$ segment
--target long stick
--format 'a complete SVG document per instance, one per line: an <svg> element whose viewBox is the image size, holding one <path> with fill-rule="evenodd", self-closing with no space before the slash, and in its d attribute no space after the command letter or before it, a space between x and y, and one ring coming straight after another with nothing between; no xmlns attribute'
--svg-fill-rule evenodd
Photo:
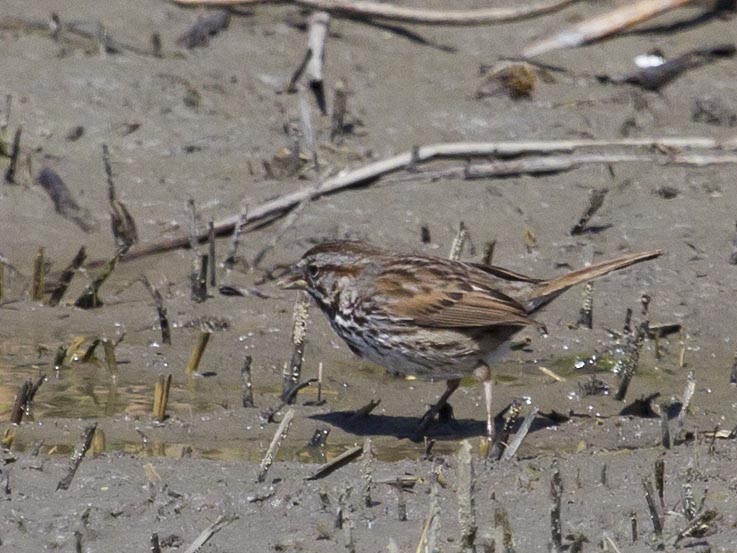
<svg viewBox="0 0 737 553"><path fill-rule="evenodd" d="M269 0L175 0L177 4L191 5L224 6L286 3L353 18L367 18L428 25L455 25L460 26L481 25L517 21L557 11L574 2L576 0L550 0L529 6L506 8L493 8L470 10L439 10L415 9L365 0L283 0L279 1Z"/></svg>
<svg viewBox="0 0 737 553"><path fill-rule="evenodd" d="M216 533L234 521L238 519L238 515L234 513L220 515L214 522L201 532L191 545L188 548L185 553L195 553Z"/></svg>
<svg viewBox="0 0 737 553"><path fill-rule="evenodd" d="M252 227L264 224L300 203L352 187L408 167L438 159L486 157L492 156L506 158L529 154L571 153L581 149L633 148L676 150L715 150L711 153L737 149L737 136L722 141L706 137L651 137L604 140L568 140L501 142L466 142L433 144L421 147L351 170L347 170L323 181L319 186L309 185L300 190L268 201L248 211L244 223ZM189 246L191 237L183 235L143 244L134 244L119 260L126 261ZM216 221L214 227L217 235L232 233L242 219L242 213ZM546 170L552 171L561 166L543 159ZM684 153L677 157L669 157L676 162L689 162ZM696 165L708 164L706 159L697 158L690 161ZM104 261L94 261L87 264L88 269L99 266ZM736 158L724 159L714 158L711 163L730 161L734 163ZM197 239L204 240L207 236L207 232L201 232ZM566 162L563 166L571 168L571 162ZM509 160L509 163L519 163L520 160ZM507 170L498 174L512 174Z"/></svg>
<svg viewBox="0 0 737 553"><path fill-rule="evenodd" d="M265 455L260 464L257 474L257 482L263 482L269 469L273 463L275 459L282 442L285 438L288 432L291 423L295 415L294 410L290 409L284 416L274 435Z"/></svg>
<svg viewBox="0 0 737 553"><path fill-rule="evenodd" d="M536 56L546 52L563 48L579 46L600 38L605 37L628 28L671 10L694 2L696 0L640 0L642 1L624 5L608 12L583 21L571 27L565 28L552 36L538 41L526 47L522 52L522 56L527 58Z"/></svg>

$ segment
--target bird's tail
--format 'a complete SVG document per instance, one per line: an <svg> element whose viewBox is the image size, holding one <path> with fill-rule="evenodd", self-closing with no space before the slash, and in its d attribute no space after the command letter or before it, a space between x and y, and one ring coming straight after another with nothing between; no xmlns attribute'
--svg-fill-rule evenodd
<svg viewBox="0 0 737 553"><path fill-rule="evenodd" d="M563 292L574 285L592 280L607 274L630 266L640 262L656 258L662 254L662 250L649 251L631 254L585 267L555 278L543 281L535 287L528 300L527 306L528 312L533 312L554 299Z"/></svg>

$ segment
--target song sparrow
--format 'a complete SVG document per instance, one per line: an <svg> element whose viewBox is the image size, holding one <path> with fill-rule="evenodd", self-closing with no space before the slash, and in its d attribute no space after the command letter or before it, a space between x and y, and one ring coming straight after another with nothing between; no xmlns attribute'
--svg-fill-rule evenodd
<svg viewBox="0 0 737 553"><path fill-rule="evenodd" d="M278 282L282 287L305 289L326 315L335 331L355 354L388 368L394 372L426 379L445 379L448 387L440 399L422 418L419 433L445 404L464 376L475 374L484 382L487 412L487 432L492 435L491 401L492 385L490 368L496 350L522 328L529 325L545 328L530 316L570 287L660 255L660 250L631 254L593 265L550 279L537 279L502 268L421 255L409 255L394 253L366 243L350 241L331 241L312 247Z"/></svg>

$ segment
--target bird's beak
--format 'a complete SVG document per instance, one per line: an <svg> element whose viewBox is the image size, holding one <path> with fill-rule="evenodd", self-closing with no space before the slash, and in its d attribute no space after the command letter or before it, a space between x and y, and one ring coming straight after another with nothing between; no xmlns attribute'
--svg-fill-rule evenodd
<svg viewBox="0 0 737 553"><path fill-rule="evenodd" d="M295 266L291 266L288 271L279 278L276 283L281 289L306 289L307 283L303 276L301 271Z"/></svg>

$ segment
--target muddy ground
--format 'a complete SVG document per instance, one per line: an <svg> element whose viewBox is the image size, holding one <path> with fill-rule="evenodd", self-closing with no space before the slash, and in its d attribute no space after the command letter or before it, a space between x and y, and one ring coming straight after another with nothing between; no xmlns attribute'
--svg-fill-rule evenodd
<svg viewBox="0 0 737 553"><path fill-rule="evenodd" d="M205 47L186 51L175 42L202 12L152 0L114 3L6 0L2 16L45 22L51 12L92 32L101 21L112 39L143 50L101 53L98 43L63 34L57 43L47 33L3 20L0 95L13 97L8 129L23 127L17 185L0 185L0 255L6 264L4 297L0 302L0 416L7 421L16 391L26 378L48 375L6 455L9 491L1 505L0 550L29 551L50 548L89 551L146 549L154 531L164 540L163 549L185 548L222 513L240 516L202 548L209 551L266 550L340 551L348 533L334 528L339 494L352 486L343 508L358 551L384 551L393 539L400 551L415 550L430 507L433 474L441 470L449 487L439 489L441 551L458 550L455 450L468 437L476 454L485 428L481 387L465 384L453 400L456 421L432 426L433 459L423 459L424 445L408 440L418 417L440 392L443 384L401 380L351 355L317 311L311 315L304 367L305 378L316 376L318 362L325 366L324 403L317 405L314 387L301 392L280 459L259 486L253 476L277 426L262 420L261 411L278 403L282 365L288 357L293 296L263 279L273 267L296 260L310 245L328 238L360 238L400 250L446 255L461 220L472 237L463 259L479 260L485 243L497 239L496 264L544 277L582 265L592 250L597 261L627 251L663 248L665 256L595 283L593 330L574 329L582 292L571 290L540 315L551 334L521 333L530 343L512 352L496 372L495 407L519 398L526 407L575 416L557 426L542 417L521 447L519 462L474 461L479 544L495 539L495 513L507 511L516 551L544 551L550 541L548 484L552 459L558 457L564 484L563 534L584 534L595 551L607 533L622 551L649 550L654 535L640 479L653 477L654 460L666 460L666 542L671 549L685 522L681 497L684 484L691 483L697 503L717 514L703 537L680 539L677 547L710 544L713 551L732 551L737 511L733 473L735 444L707 436L715 427L730 430L737 422L729 374L734 355L736 267L729 263L735 232L734 165L690 167L641 163L585 166L566 173L478 180L391 177L309 203L285 229L283 219L245 234L235 270L218 270L219 282L258 288L265 297L225 297L214 290L203 304L190 300L191 252L180 250L120 264L100 292L105 305L93 311L29 301L29 278L38 247L59 272L84 244L90 259L110 258L114 251L101 146L109 145L118 195L135 219L142 243L186 232L190 221L188 199L194 200L202 225L315 183L320 176L437 142L678 136L733 137L736 118L735 60L727 59L689 71L658 92L598 83L594 75L632 72L635 56L658 49L670 58L695 47L735 42L737 34L731 17L701 18L699 9L683 9L614 39L584 48L549 53L539 60L561 69L539 79L530 99L514 100L503 94L480 98L481 68L517 53L533 39L612 6L612 2L581 2L552 15L517 23L477 28L405 27L424 41L393 30L333 17L325 62L328 105L339 78L347 84L350 133L331 146L329 116L322 116L307 94L318 146L319 172L306 163L301 178L274 172L279 150L301 144L299 95L283 93L305 50L304 13L291 6L260 7L232 14L229 27ZM638 316L640 295L651 294L651 321L682 324L683 332L646 344L626 402L582 393L593 373L613 388L620 345L608 330L621 331L627 306ZM371 508L362 507L360 461L316 482L302 482L318 465L369 437L374 441L374 480L421 477L414 490L405 492L408 521L398 521L396 488L377 483ZM698 383L685 428L693 438L664 453L658 417L618 416L627 403L657 393L665 406L679 402L691 369ZM53 369L55 351L78 337L117 339L118 375L110 375L101 359ZM34 178L44 166L59 173L94 227L89 233L58 213ZM84 460L69 490L53 492L83 428L94 420L105 434L105 446L94 459ZM167 372L174 374L168 420L161 425L151 420L153 382ZM161 291L173 326L172 346L162 344L152 299L138 278L143 274ZM197 376L186 379L184 369L202 320L217 323ZM592 223L594 231L573 237L568 232L586 206L589 190L607 187L610 191ZM242 408L240 366L251 355L256 408ZM330 429L326 447L315 452L305 446L318 426ZM374 398L382 403L366 418L349 415ZM706 122L696 106L716 105L722 117ZM80 295L88 277L77 275L64 301ZM146 55L154 32L161 36L163 57ZM248 264L268 244L274 244L255 268ZM632 542L632 512L638 519L637 541ZM563 377L559 382L540 370L542 365ZM222 237L216 245L221 258L229 241ZM445 2L416 2L417 6L445 7ZM322 506L319 491L328 493L330 505Z"/></svg>

